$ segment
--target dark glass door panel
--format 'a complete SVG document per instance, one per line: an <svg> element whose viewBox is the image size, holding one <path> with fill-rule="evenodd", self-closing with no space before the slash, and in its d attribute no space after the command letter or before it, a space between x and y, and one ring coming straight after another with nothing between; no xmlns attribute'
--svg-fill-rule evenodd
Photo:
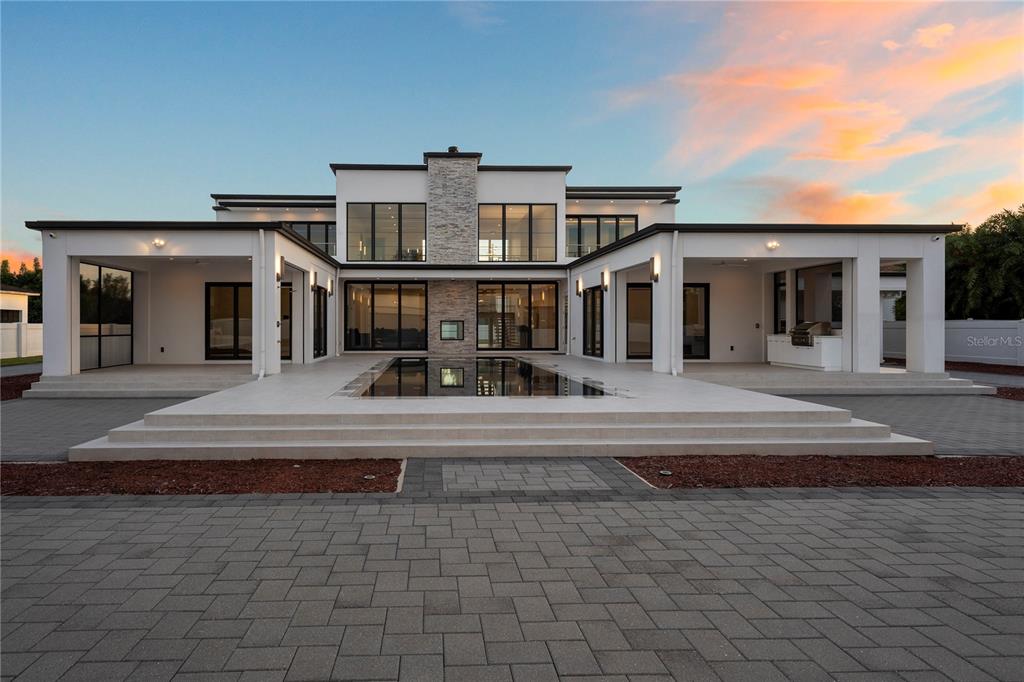
<svg viewBox="0 0 1024 682"><path fill-rule="evenodd" d="M293 291L290 284L285 283L281 285L280 304L280 337L281 341L280 346L280 356L282 360L292 360L292 295Z"/></svg>
<svg viewBox="0 0 1024 682"><path fill-rule="evenodd" d="M684 359L710 359L709 332L709 295L710 285L705 283L684 285Z"/></svg>
<svg viewBox="0 0 1024 682"><path fill-rule="evenodd" d="M603 291L600 285L583 290L583 351L584 355L595 357L603 357Z"/></svg>
<svg viewBox="0 0 1024 682"><path fill-rule="evenodd" d="M650 359L652 355L652 288L650 284L627 284L627 310L626 351L627 359Z"/></svg>

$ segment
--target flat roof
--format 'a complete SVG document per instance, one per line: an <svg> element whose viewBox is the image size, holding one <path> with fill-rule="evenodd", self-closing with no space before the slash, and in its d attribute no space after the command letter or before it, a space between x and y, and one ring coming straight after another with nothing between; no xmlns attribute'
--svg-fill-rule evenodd
<svg viewBox="0 0 1024 682"><path fill-rule="evenodd" d="M334 257L297 233L281 221L161 221L141 220L137 221L125 220L108 221L92 220L44 220L40 221L26 221L25 225L29 230L130 230L134 229L197 230L255 231L260 229L273 230L334 266L339 265Z"/></svg>
<svg viewBox="0 0 1024 682"><path fill-rule="evenodd" d="M769 234L947 234L962 230L965 225L949 224L830 224L778 223L654 223L628 236L611 243L591 253L571 261L569 266L574 267L578 264L585 263L659 233L695 233L744 234L756 233Z"/></svg>

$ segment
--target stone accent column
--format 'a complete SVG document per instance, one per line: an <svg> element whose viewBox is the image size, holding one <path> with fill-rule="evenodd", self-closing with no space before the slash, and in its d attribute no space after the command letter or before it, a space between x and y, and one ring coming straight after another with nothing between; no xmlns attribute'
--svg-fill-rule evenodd
<svg viewBox="0 0 1024 682"><path fill-rule="evenodd" d="M477 343L476 330L477 284L475 280L429 280L427 286L428 308L427 314L428 350L431 354L475 356ZM464 338L460 341L441 341L440 336L440 325L442 320L462 320L464 328Z"/></svg>
<svg viewBox="0 0 1024 682"><path fill-rule="evenodd" d="M478 157L429 157L427 163L427 262L441 264L465 264L478 262L478 210L477 173Z"/></svg>

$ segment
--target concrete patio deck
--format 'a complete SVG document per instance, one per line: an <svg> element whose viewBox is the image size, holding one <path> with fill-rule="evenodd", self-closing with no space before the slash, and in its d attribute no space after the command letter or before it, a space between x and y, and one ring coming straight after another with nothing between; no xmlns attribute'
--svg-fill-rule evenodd
<svg viewBox="0 0 1024 682"><path fill-rule="evenodd" d="M35 399L44 398L192 398L202 396L253 381L251 364L246 362L237 364L170 365L127 365L92 370L69 376L44 376L22 397Z"/></svg>
<svg viewBox="0 0 1024 682"><path fill-rule="evenodd" d="M354 396L387 356L346 354L343 358L287 368L282 373L149 413L143 420L111 431L108 436L70 449L69 459L226 459L260 457L302 457L597 456L679 454L931 454L931 443L894 434L885 426L855 419L845 410L648 371L639 366L610 364L562 355L530 355L530 362L614 391L614 395L537 398L505 397L461 397L362 399Z"/></svg>

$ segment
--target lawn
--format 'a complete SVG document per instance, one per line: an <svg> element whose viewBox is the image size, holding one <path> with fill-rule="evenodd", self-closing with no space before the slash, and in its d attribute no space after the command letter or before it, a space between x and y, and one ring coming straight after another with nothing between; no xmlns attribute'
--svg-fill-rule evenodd
<svg viewBox="0 0 1024 682"><path fill-rule="evenodd" d="M42 361L42 355L32 356L17 358L8 358L0 359L0 367L14 366L41 363Z"/></svg>

